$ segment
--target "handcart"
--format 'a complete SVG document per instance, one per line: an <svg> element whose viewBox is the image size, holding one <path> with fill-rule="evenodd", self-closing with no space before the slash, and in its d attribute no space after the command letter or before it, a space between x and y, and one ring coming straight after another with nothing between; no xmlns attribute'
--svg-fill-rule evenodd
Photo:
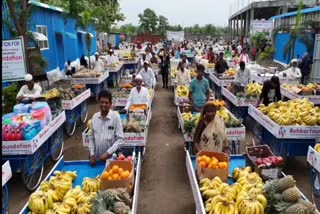
<svg viewBox="0 0 320 214"><path fill-rule="evenodd" d="M2 214L6 214L9 213L9 209L8 205L9 201L9 194L8 190L7 183L12 176L12 173L10 163L11 162L7 161L2 165Z"/></svg>
<svg viewBox="0 0 320 214"><path fill-rule="evenodd" d="M210 85L213 85L211 89L215 91L215 94L216 98L221 99L222 96L221 91L221 87L226 86L230 84L234 81L234 78L230 79L219 79L218 76L211 72L209 75L209 79Z"/></svg>
<svg viewBox="0 0 320 214"><path fill-rule="evenodd" d="M309 146L308 150L307 161L309 165L310 169L310 178L312 189L312 196L313 202L317 209L320 210L320 153L318 152L310 146Z"/></svg>
<svg viewBox="0 0 320 214"><path fill-rule="evenodd" d="M254 134L261 140L262 144L266 144L269 145L273 152L277 155L281 155L283 158L297 156L306 156L309 146L314 146L316 142L320 140L320 126L282 126L278 124L271 119L256 108L250 104L248 111L248 113L262 128L254 130Z"/></svg>
<svg viewBox="0 0 320 214"><path fill-rule="evenodd" d="M281 87L281 94L285 97L291 100L296 99L303 99L305 98L316 105L320 105L320 95L300 95L291 90L287 89L282 86Z"/></svg>
<svg viewBox="0 0 320 214"><path fill-rule="evenodd" d="M84 177L89 177L94 178L101 174L104 170L106 166L106 162L96 162L96 166L92 167L90 165L89 160L69 161L65 161L63 155L52 169L48 175L44 180L49 180L50 176L54 175L54 171L58 170L61 171L77 171L77 177L73 183L73 187L77 186L77 185L81 186L83 181ZM130 152L130 154L133 154L133 157L135 169L134 176L135 174L134 184L134 188L132 202L131 213L133 214L137 213L138 201L139 188L141 168L141 163L142 161L140 152L134 152L134 150L128 150L125 152ZM28 202L20 212L20 214L26 214L30 211L28 207ZM39 191L40 187L36 190Z"/></svg>
<svg viewBox="0 0 320 214"><path fill-rule="evenodd" d="M101 77L81 78L72 78L71 80L71 84L85 84L88 89L89 87L91 91L91 95L95 95L97 99L100 91L109 89L108 88L108 82L107 78L109 77L109 72L104 70L103 75L99 76Z"/></svg>
<svg viewBox="0 0 320 214"><path fill-rule="evenodd" d="M36 135L32 140L28 141L4 141L2 145L2 161L9 160L13 172L21 172L22 179L23 183L27 190L34 191L39 185L43 176L44 166L45 161L50 157L53 161L57 161L61 157L63 150L64 145L63 130L62 126L66 119L65 111L61 111L56 115L54 116L53 120Z"/></svg>
<svg viewBox="0 0 320 214"><path fill-rule="evenodd" d="M123 65L126 70L134 70L136 72L138 61L139 63L139 58L136 57L134 60L121 60L123 61Z"/></svg>
<svg viewBox="0 0 320 214"><path fill-rule="evenodd" d="M186 166L188 175L190 182L191 187L196 208L196 213L199 214L206 214L204 204L200 191L196 174L196 156L190 154L188 150L185 150L186 154ZM229 174L232 174L233 170L237 167L245 167L246 165L246 160L245 156L241 155L232 155L230 156L229 169ZM299 192L302 199L308 201L308 200L302 192L297 188ZM228 183L233 183L232 179L228 179ZM286 176L283 172L282 174L283 177ZM320 212L315 211L318 213Z"/></svg>
<svg viewBox="0 0 320 214"><path fill-rule="evenodd" d="M108 79L112 81L113 85L113 87L117 87L115 86L119 85L120 80L122 76L123 71L122 73L123 64L121 61L120 64L116 67L107 67L108 72L109 70L110 75Z"/></svg>
<svg viewBox="0 0 320 214"><path fill-rule="evenodd" d="M72 136L74 134L76 127L78 118L82 124L86 122L88 115L88 106L87 99L91 96L91 92L90 89L87 89L73 99L71 100L62 100L62 109L64 109L66 114L66 121L64 127L65 127L65 131L68 136Z"/></svg>

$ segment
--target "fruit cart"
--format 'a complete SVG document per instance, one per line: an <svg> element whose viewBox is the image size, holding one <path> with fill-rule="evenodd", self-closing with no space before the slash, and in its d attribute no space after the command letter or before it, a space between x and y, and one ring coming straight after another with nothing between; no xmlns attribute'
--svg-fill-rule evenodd
<svg viewBox="0 0 320 214"><path fill-rule="evenodd" d="M119 90L118 92L114 92L113 95L113 99L112 104L115 110L116 109L117 111L118 107L125 107L127 103L128 97L129 99L130 90L124 91ZM151 108L154 97L155 92L154 89L149 89L149 102L148 106Z"/></svg>
<svg viewBox="0 0 320 214"><path fill-rule="evenodd" d="M44 162L50 157L53 161L57 161L60 157L62 155L64 143L63 136L63 128L62 126L66 119L65 111L62 111L53 117L52 121L39 132L34 138L30 140L20 141L3 141L2 146L2 161L9 160L13 172L21 172L22 180L25 187L30 191L34 191L39 185L42 178L43 173L44 169Z"/></svg>
<svg viewBox="0 0 320 214"><path fill-rule="evenodd" d="M126 70L129 69L127 70L132 70L136 71L138 62L139 62L139 58L135 57L133 60L128 60L120 59L123 61L123 65Z"/></svg>
<svg viewBox="0 0 320 214"><path fill-rule="evenodd" d="M222 97L221 94L221 87L229 85L234 81L234 78L226 79L222 79L218 78L218 76L214 73L210 73L209 76L209 81L212 88L215 92L215 96L220 99ZM213 86L212 84L213 82Z"/></svg>
<svg viewBox="0 0 320 214"><path fill-rule="evenodd" d="M196 156L190 154L188 150L185 150L186 154L186 166L189 179L195 203L196 211L197 214L206 214L204 202L201 194L197 177L196 172ZM235 168L241 167L245 167L246 165L246 160L244 156L240 155L232 155L230 156L229 167L229 174L233 174L232 173ZM299 191L300 195L303 200L308 201L308 199L297 189ZM233 183L233 180L229 178L227 183ZM287 175L283 174L281 175L285 176Z"/></svg>
<svg viewBox="0 0 320 214"><path fill-rule="evenodd" d="M279 77L281 85L283 83L293 84L298 85L300 81L298 80L300 79L294 78L284 77L280 75L276 74L272 74L268 73L264 74L259 74L255 72L252 72L250 76L250 80L256 82L260 84L263 84L266 80L270 80L273 75L274 77L274 75Z"/></svg>
<svg viewBox="0 0 320 214"><path fill-rule="evenodd" d="M9 213L8 209L9 195L8 188L6 184L12 176L12 173L10 163L11 162L7 161L2 165L2 214L6 214Z"/></svg>
<svg viewBox="0 0 320 214"><path fill-rule="evenodd" d="M227 135L228 141L231 141L231 153L235 154L239 154L240 152L240 140L244 140L245 138L246 131L246 127L242 124L241 123L241 127L234 127L226 128ZM188 148L191 149L190 147L193 143L193 134L191 133L185 133L184 129L183 131L184 123L184 122L182 114L180 109L178 105L177 110L178 124L178 128L182 130L185 142L186 143ZM193 112L193 117L195 118L198 113L197 112Z"/></svg>
<svg viewBox="0 0 320 214"><path fill-rule="evenodd" d="M71 80L71 84L85 84L88 89L89 87L91 91L91 95L95 95L97 99L98 97L99 92L103 90L108 89L108 85L107 78L109 77L109 73L108 71L104 71L102 75L99 77L93 78L95 77L87 78L72 78Z"/></svg>
<svg viewBox="0 0 320 214"><path fill-rule="evenodd" d="M45 180L48 181L50 176L54 175L54 171L58 170L61 171L77 171L77 177L73 183L73 187L77 186L77 185L81 186L82 182L85 177L95 178L103 172L106 167L106 162L97 162L95 167L90 166L89 160L69 161L65 161L63 155L49 173ZM135 169L134 176L135 174L134 183L134 188L133 192L132 201L131 213L133 214L137 213L138 199L139 188L141 168L141 153L134 153L133 157ZM28 202L20 212L20 214L29 214ZM36 190L39 191L40 187Z"/></svg>
<svg viewBox="0 0 320 214"><path fill-rule="evenodd" d="M87 99L91 96L91 92L89 88L71 100L63 100L61 101L62 107L65 111L66 115L65 129L66 133L68 136L72 136L74 133L76 128L77 122L78 118L79 119L81 123L85 123L87 119L88 115L88 108Z"/></svg>
<svg viewBox="0 0 320 214"><path fill-rule="evenodd" d="M120 63L115 66L117 67L107 67L107 71L108 70L110 75L108 79L112 80L113 84L113 87L116 87L119 83L122 76L122 74L123 62L118 62Z"/></svg>
<svg viewBox="0 0 320 214"><path fill-rule="evenodd" d="M310 178L312 189L312 195L313 201L318 210L320 210L320 153L310 146L309 145L308 151L307 160L309 164L310 170Z"/></svg>
<svg viewBox="0 0 320 214"><path fill-rule="evenodd" d="M261 126L261 130L257 131L255 129L254 133L261 141L264 144L268 144L272 150L276 155L281 155L284 159L285 157L300 156L306 156L308 149L309 145L313 146L320 138L320 126L290 126L280 125L275 122L270 118L252 105L250 105L248 110L248 114Z"/></svg>
<svg viewBox="0 0 320 214"><path fill-rule="evenodd" d="M296 99L301 99L305 98L308 99L308 100L316 105L320 105L320 95L310 95L306 96L300 95L291 90L288 89L282 86L281 87L281 94L285 97L291 100Z"/></svg>
<svg viewBox="0 0 320 214"><path fill-rule="evenodd" d="M246 118L248 114L248 109L249 105L257 106L256 105L259 99L256 97L248 97L250 98L242 97L238 97L231 92L226 88L225 87L221 87L221 93L228 101L229 105L228 105L231 112L234 113L237 117Z"/></svg>

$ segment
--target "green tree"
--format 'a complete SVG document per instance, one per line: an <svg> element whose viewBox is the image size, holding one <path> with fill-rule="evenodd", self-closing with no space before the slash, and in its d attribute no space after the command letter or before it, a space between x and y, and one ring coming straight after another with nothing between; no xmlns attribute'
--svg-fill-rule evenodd
<svg viewBox="0 0 320 214"><path fill-rule="evenodd" d="M155 12L151 9L148 8L144 10L142 14L140 13L138 16L140 20L139 19L140 27L139 31L150 32L154 32L157 30L158 20L159 20L158 17Z"/></svg>
<svg viewBox="0 0 320 214"><path fill-rule="evenodd" d="M166 31L169 25L168 19L165 17L161 15L157 18L159 19L158 29L159 33L164 34Z"/></svg>
<svg viewBox="0 0 320 214"><path fill-rule="evenodd" d="M89 27L91 26L92 22L92 13L90 11L86 10L80 14L81 20L77 23L86 31L85 38L88 52L89 64L89 68L91 68L90 57L91 47L92 39L89 32Z"/></svg>

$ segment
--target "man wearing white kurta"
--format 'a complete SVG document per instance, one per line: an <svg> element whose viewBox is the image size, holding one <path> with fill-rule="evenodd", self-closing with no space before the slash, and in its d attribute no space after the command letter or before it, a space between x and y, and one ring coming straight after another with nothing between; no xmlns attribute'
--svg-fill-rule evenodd
<svg viewBox="0 0 320 214"><path fill-rule="evenodd" d="M125 109L127 112L131 105L140 104L146 104L148 107L149 101L148 89L142 86L142 82L143 80L141 75L139 74L138 74L135 79L136 87L133 87L130 92Z"/></svg>
<svg viewBox="0 0 320 214"><path fill-rule="evenodd" d="M296 66L298 66L297 59L293 59L291 62L290 67L288 69L281 72L282 73L286 74L287 77L292 78L296 78L298 79L302 77L302 75L300 69Z"/></svg>
<svg viewBox="0 0 320 214"><path fill-rule="evenodd" d="M153 71L149 66L149 61L145 60L144 62L144 66L140 71L138 74L140 74L146 87L149 88L154 88L156 86L156 82L155 75Z"/></svg>
<svg viewBox="0 0 320 214"><path fill-rule="evenodd" d="M95 54L95 60L92 62L93 70L101 72L105 70L104 68L104 64L102 60L100 59L99 58L99 54L97 51Z"/></svg>
<svg viewBox="0 0 320 214"><path fill-rule="evenodd" d="M118 58L114 53L113 49L110 49L109 51L109 55L107 55L106 59L107 65L113 65L111 64L119 61Z"/></svg>

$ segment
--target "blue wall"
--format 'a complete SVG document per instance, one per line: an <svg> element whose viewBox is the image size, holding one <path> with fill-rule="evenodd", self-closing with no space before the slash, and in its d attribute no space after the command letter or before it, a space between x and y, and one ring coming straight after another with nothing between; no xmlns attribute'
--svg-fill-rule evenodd
<svg viewBox="0 0 320 214"><path fill-rule="evenodd" d="M83 54L87 55L87 51L86 44L84 39L84 35L77 32L76 25L76 21L72 18L66 18L62 16L61 12L36 6L32 6L34 7L33 13L32 11L31 21L28 27L28 31L36 31L36 25L47 25L48 37L49 49L45 50L41 50L41 53L48 63L48 67L46 68L46 72L56 69L58 67L62 70L64 63L68 60L74 61ZM96 50L96 34L94 26L90 26L89 30L94 36L92 39L91 56ZM8 13L7 6L4 0L2 8L2 19L8 17ZM2 38L7 39L11 38L9 31L2 25ZM76 38L71 38L63 33L65 32L72 33Z"/></svg>
<svg viewBox="0 0 320 214"><path fill-rule="evenodd" d="M275 40L275 49L274 60L275 60L279 61L288 65L291 60L292 59L286 58L284 58L283 55L286 44L289 42L290 38L290 34L288 33L278 33ZM304 44L298 39L297 39L295 43L295 48L293 57L296 58L297 54L300 54L300 59L307 50ZM310 54L314 53L312 52L313 53L308 53ZM310 36L311 38L311 35Z"/></svg>

